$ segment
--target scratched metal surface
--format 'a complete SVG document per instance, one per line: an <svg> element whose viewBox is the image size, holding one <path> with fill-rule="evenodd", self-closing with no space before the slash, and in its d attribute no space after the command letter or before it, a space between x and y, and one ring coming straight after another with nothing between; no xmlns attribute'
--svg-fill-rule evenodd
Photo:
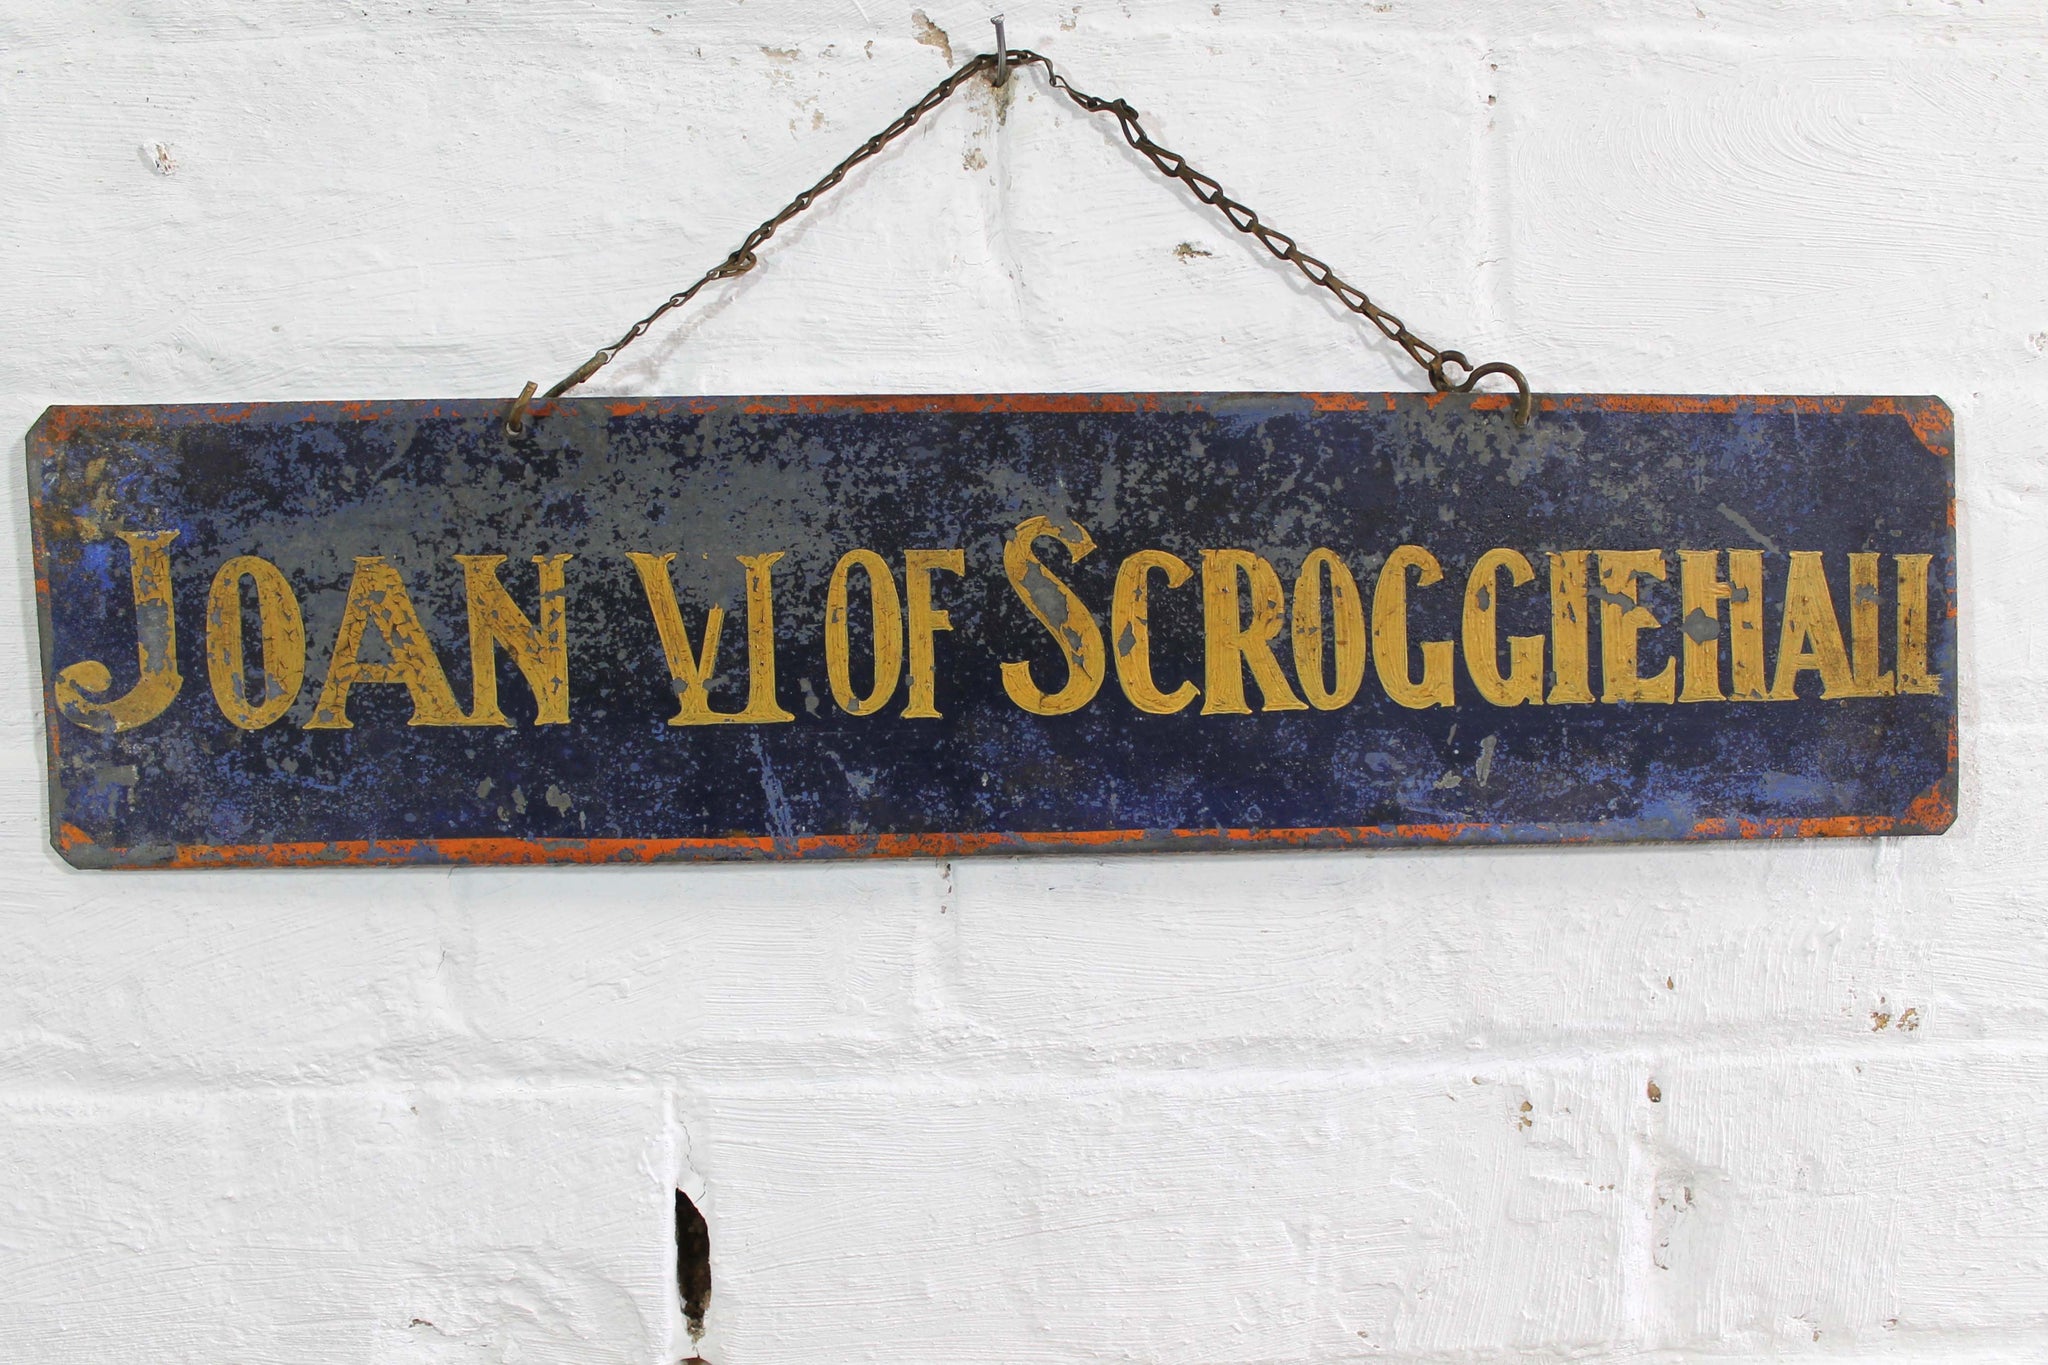
<svg viewBox="0 0 2048 1365"><path fill-rule="evenodd" d="M1956 657L1952 442L1947 409L1932 399L1549 397L1531 428L1516 431L1490 397L1265 394L831 399L570 400L540 411L531 443L508 444L494 401L51 409L28 439L45 683L77 660L106 660L117 692L135 680L136 624L121 530L178 530L172 556L182 693L158 719L132 732L101 735L48 712L52 841L77 866L639 860L1085 850L1673 839L1938 832L1954 818ZM1370 670L1355 702L1335 712L1142 715L1123 699L1113 672L1091 705L1067 717L1027 715L1003 694L999 662L1028 659L1049 688L1065 675L1059 652L1003 576L1002 538L1035 513L1081 523L1101 548L1070 569L1055 545L1046 557L1104 619L1117 564L1133 550L1243 547L1271 559L1287 583L1310 548L1336 549L1369 595L1379 559L1401 542L1426 545L1446 566L1443 584L1413 594L1413 639L1456 638L1464 569L1488 547L1515 546L1540 566L1535 586L1502 594L1503 635L1547 630L1541 552L1577 548L1752 548L1768 540L1768 581L1782 582L1788 548L1825 551L1837 603L1847 551L1934 554L1929 634L1941 695L1778 703L1492 707L1479 699L1459 663L1457 706L1417 712L1391 703ZM358 685L347 731L306 731L357 555L382 554L402 572L459 698L470 697L463 583L453 553L507 553L504 581L525 612L535 611L532 554L568 552L571 724L536 729L531 693L502 654L499 687L514 729L412 729L403 687ZM843 551L957 547L968 572L933 580L955 629L937 637L937 720L836 708L823 672L826 581ZM779 693L793 724L670 728L676 698L628 550L677 551L676 584L695 641L709 602L729 611L717 704L736 710L744 693L745 578L733 555L786 551L775 571ZM236 730L211 700L203 651L207 588L215 568L234 554L261 554L285 571L305 607L307 683L284 720L258 732ZM1164 687L1202 678L1199 587L1165 591L1155 578L1153 661ZM1645 675L1677 648L1675 582L1645 592L1665 628L1643 635Z"/></svg>

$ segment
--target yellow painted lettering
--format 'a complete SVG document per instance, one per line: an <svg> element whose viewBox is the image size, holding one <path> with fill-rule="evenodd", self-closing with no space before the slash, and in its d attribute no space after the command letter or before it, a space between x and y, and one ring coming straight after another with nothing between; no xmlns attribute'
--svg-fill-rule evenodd
<svg viewBox="0 0 2048 1365"><path fill-rule="evenodd" d="M1792 551L1790 558L1772 699L1782 701L1796 700L1798 675L1807 670L1821 674L1823 700L1847 696L1852 685L1851 672L1819 551Z"/></svg>
<svg viewBox="0 0 2048 1365"><path fill-rule="evenodd" d="M1763 624L1764 576L1762 551L1731 549L1728 553L1729 577L1728 607L1731 662L1731 700L1760 701L1772 699L1767 687Z"/></svg>
<svg viewBox="0 0 2048 1365"><path fill-rule="evenodd" d="M1682 685L1678 695L1678 702L1695 703L1727 700L1720 686L1720 639L1722 632L1722 605L1730 596L1731 588L1720 576L1720 551L1680 550Z"/></svg>
<svg viewBox="0 0 2048 1365"><path fill-rule="evenodd" d="M1249 666L1266 711L1296 711L1309 709L1293 692L1271 646L1285 624L1286 606L1279 578L1269 561L1241 548L1202 551L1205 631L1205 697L1201 714L1250 714L1244 688L1244 669ZM1242 618L1239 579L1248 581L1252 615L1248 623Z"/></svg>
<svg viewBox="0 0 2048 1365"><path fill-rule="evenodd" d="M473 701L470 724L506 727L513 725L499 706L495 651L503 646L533 692L536 704L535 725L566 724L569 719L569 698L565 574L569 554L534 555L539 580L538 625L528 619L512 599L497 575L506 555L454 555L464 572L470 635Z"/></svg>
<svg viewBox="0 0 2048 1365"><path fill-rule="evenodd" d="M1034 682L1028 662L1005 661L1000 670L1006 692L1019 707L1032 714L1052 716L1072 713L1093 699L1106 677L1107 654L1098 622L1070 586L1051 572L1035 555L1034 541L1047 537L1057 540L1077 564L1097 547L1084 527L1060 527L1043 516L1034 516L1019 524L1004 545L1004 565L1009 582L1034 617L1051 633L1065 657L1068 677L1057 691L1047 693Z"/></svg>
<svg viewBox="0 0 2048 1365"><path fill-rule="evenodd" d="M908 718L939 718L941 713L936 709L935 632L953 630L949 612L933 607L931 574L939 570L962 576L965 571L964 549L912 549L905 552L909 671L909 697L902 715Z"/></svg>
<svg viewBox="0 0 2048 1365"><path fill-rule="evenodd" d="M1545 638L1541 635L1509 637L1509 673L1504 677L1499 668L1498 612L1501 571L1505 568L1514 587L1526 586L1534 581L1535 571L1525 556L1511 548L1493 548L1480 557L1468 576L1463 609L1463 646L1468 674L1483 698L1494 706L1541 705L1543 700Z"/></svg>
<svg viewBox="0 0 2048 1365"><path fill-rule="evenodd" d="M1881 599L1879 580L1881 555L1874 552L1855 552L1848 555L1850 570L1850 695L1860 697L1879 697L1893 695L1894 675L1880 668L1879 628Z"/></svg>
<svg viewBox="0 0 2048 1365"><path fill-rule="evenodd" d="M1423 547L1402 544L1388 556L1374 589L1372 636L1374 663L1380 680L1389 697L1403 707L1418 709L1455 704L1453 672L1455 648L1451 641L1425 641L1418 645L1424 663L1420 680L1411 673L1407 570L1416 569L1416 587L1428 587L1441 581L1443 574L1438 560Z"/></svg>
<svg viewBox="0 0 2048 1365"><path fill-rule="evenodd" d="M901 678L903 647L903 620L901 602L892 573L882 556L869 549L855 549L842 556L834 570L828 590L825 637L828 680L836 703L851 715L864 716L876 713L892 698ZM867 697L857 698L852 686L848 615L850 572L859 567L868 580L873 632L873 684Z"/></svg>
<svg viewBox="0 0 2048 1365"><path fill-rule="evenodd" d="M346 711L350 690L358 684L394 684L406 687L414 707L408 725L442 727L467 724L398 571L379 556L358 556L322 690L305 729L352 729ZM358 658L366 629L374 626L392 656L390 663L367 663Z"/></svg>
<svg viewBox="0 0 2048 1365"><path fill-rule="evenodd" d="M1894 555L1898 595L1896 655L1897 691L1901 694L1938 695L1941 691L1942 677L1929 671L1929 575L1932 556L1927 554Z"/></svg>
<svg viewBox="0 0 2048 1365"><path fill-rule="evenodd" d="M1168 588L1183 586L1192 576L1194 570L1178 557L1159 549L1143 549L1129 556L1120 565L1112 600L1111 630L1117 674L1125 695L1140 712L1161 715L1179 713L1200 694L1192 681L1183 681L1169 694L1157 687L1151 665L1149 575L1156 570L1164 574Z"/></svg>
<svg viewBox="0 0 2048 1365"><path fill-rule="evenodd" d="M1589 550L1548 553L1552 613L1551 646L1553 683L1548 700L1550 704L1589 704L1595 700L1590 683L1588 580Z"/></svg>
<svg viewBox="0 0 2048 1365"><path fill-rule="evenodd" d="M746 707L736 714L713 711L707 689L716 674L716 662L725 613L717 604L708 609L701 648L693 652L675 592L670 567L676 555L626 552L641 581L678 699L678 711L667 723L672 726L793 722L794 716L777 703L771 569L784 552L734 557L747 570L749 687Z"/></svg>
<svg viewBox="0 0 2048 1365"><path fill-rule="evenodd" d="M177 530L143 533L119 532L129 551L131 590L136 615L139 676L136 684L119 698L97 699L89 694L106 692L112 685L112 672L102 661L88 660L72 664L59 673L53 686L58 713L79 726L106 734L132 730L158 717L178 694L183 680L177 666L172 587L168 547L180 534Z"/></svg>
<svg viewBox="0 0 2048 1365"><path fill-rule="evenodd" d="M224 716L239 729L258 730L273 724L287 712L301 691L305 671L306 637L300 605L286 577L271 561L255 556L239 556L226 561L216 575L209 591L206 640L208 669L212 692ZM241 582L249 578L255 589L262 660L260 697L252 700L247 696Z"/></svg>
<svg viewBox="0 0 2048 1365"><path fill-rule="evenodd" d="M1652 611L1638 603L1638 577L1666 578L1666 559L1661 549L1624 551L1598 550L1601 612L1602 702L1673 703L1676 692L1676 660L1670 660L1653 678L1639 676L1638 651L1640 632L1661 624Z"/></svg>
<svg viewBox="0 0 2048 1365"><path fill-rule="evenodd" d="M1303 560L1293 592L1292 639L1296 679L1307 701L1318 710L1333 710L1351 703L1362 684L1368 647L1361 595L1349 567L1329 548L1316 548ZM1335 659L1331 688L1324 688L1324 578L1327 577L1331 628L1327 635Z"/></svg>

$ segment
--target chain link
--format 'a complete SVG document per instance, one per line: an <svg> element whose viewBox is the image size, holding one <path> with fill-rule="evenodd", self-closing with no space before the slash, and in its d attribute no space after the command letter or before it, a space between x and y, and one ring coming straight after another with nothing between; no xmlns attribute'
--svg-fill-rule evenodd
<svg viewBox="0 0 2048 1365"><path fill-rule="evenodd" d="M1042 55L1027 49L1008 49L1004 55L1009 68L1041 66L1050 85L1085 111L1114 116L1127 143L1167 177L1182 183L1199 201L1218 210L1235 229L1253 237L1274 256L1295 266L1311 283L1325 289L1347 309L1365 318L1423 369L1437 392L1471 392L1482 378L1497 375L1510 379L1518 390L1511 412L1515 426L1526 425L1534 411L1533 397L1526 377L1513 365L1499 361L1473 366L1460 351L1439 349L1413 333L1399 317L1375 304L1363 291L1341 278L1327 263L1301 250L1294 238L1264 223L1252 209L1229 196L1215 179L1195 169L1184 157L1154 141L1144 130L1137 111L1122 99L1106 100L1077 89ZM757 252L776 232L953 95L962 85L999 65L998 55L989 52L969 60L757 228L719 264L663 303L545 392L544 400L552 400L583 383L670 311L685 305L712 281L740 276L758 265ZM504 426L509 437L522 435L535 387L529 383L507 410Z"/></svg>

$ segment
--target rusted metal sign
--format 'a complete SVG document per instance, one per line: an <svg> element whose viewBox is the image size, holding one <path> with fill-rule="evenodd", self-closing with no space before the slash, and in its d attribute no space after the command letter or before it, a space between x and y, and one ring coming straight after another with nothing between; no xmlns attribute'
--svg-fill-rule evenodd
<svg viewBox="0 0 2048 1365"><path fill-rule="evenodd" d="M1552 397L1518 430L1492 395L1264 394L580 400L535 408L524 439L507 439L501 401L50 409L28 439L55 847L78 867L601 861L1905 834L1946 829L1956 804L1956 571L1950 414L1936 399Z"/></svg>

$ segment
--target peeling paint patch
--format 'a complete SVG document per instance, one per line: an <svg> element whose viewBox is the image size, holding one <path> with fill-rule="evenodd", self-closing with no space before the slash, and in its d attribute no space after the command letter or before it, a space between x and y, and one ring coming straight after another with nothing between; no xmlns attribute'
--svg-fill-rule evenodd
<svg viewBox="0 0 2048 1365"><path fill-rule="evenodd" d="M1717 510L1724 519L1750 537L1756 544L1773 553L1777 553L1779 548L1775 540L1758 529L1749 519L1726 503L1722 503L1717 506Z"/></svg>

